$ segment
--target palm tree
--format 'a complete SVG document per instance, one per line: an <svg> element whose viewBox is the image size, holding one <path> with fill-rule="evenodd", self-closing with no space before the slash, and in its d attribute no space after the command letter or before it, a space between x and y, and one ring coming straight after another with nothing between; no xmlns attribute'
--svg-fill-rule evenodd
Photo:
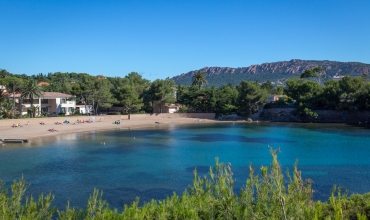
<svg viewBox="0 0 370 220"><path fill-rule="evenodd" d="M194 76L193 74L192 81L192 85L196 85L199 86L199 90L200 90L202 86L207 84L208 83L206 79L205 79L206 77L204 72L200 71L198 71Z"/></svg>
<svg viewBox="0 0 370 220"><path fill-rule="evenodd" d="M35 98L39 98L43 96L43 92L41 87L37 85L36 81L32 80L31 80L22 88L21 95L21 99L27 98L30 100L31 108L33 108L33 99ZM32 117L32 114L29 116Z"/></svg>
<svg viewBox="0 0 370 220"><path fill-rule="evenodd" d="M40 108L38 107L40 106L32 106L27 109L31 112L32 117L35 117L37 111L39 115Z"/></svg>
<svg viewBox="0 0 370 220"><path fill-rule="evenodd" d="M4 102L0 104L0 118L4 117L5 118L13 118L20 113L13 107L13 103L11 102Z"/></svg>

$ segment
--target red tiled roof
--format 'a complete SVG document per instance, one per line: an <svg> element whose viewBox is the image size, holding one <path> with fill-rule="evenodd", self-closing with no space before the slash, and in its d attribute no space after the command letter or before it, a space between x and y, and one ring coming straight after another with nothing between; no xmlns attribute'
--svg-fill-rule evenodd
<svg viewBox="0 0 370 220"><path fill-rule="evenodd" d="M41 82L37 84L39 86L46 85L44 86L48 86L51 85L47 82Z"/></svg>
<svg viewBox="0 0 370 220"><path fill-rule="evenodd" d="M3 92L4 95L8 95L9 93L10 97L13 97L13 93L11 92ZM15 93L14 96L16 97L20 97L21 94L19 93Z"/></svg>
<svg viewBox="0 0 370 220"><path fill-rule="evenodd" d="M43 96L45 99L49 97L52 98L67 98L72 96L72 95L56 92L44 92L44 95Z"/></svg>

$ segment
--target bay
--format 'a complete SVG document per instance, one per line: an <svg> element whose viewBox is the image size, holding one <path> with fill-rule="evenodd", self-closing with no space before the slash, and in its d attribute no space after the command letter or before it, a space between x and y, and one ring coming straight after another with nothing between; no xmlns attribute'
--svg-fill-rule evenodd
<svg viewBox="0 0 370 220"><path fill-rule="evenodd" d="M293 165L298 159L298 167L304 179L311 178L314 183L314 199L326 201L334 184L353 193L361 193L370 192L370 129L339 124L305 124L271 123L247 124L243 123L207 124L199 123L195 125L177 125L159 126L153 129L139 130L118 130L71 134L49 138L37 139L25 144L3 144L0 148L0 178L7 183L6 187L23 175L26 181L31 184L26 194L36 196L42 193L53 193L55 197L54 205L63 209L69 199L72 206L85 207L89 196L95 187L104 191L103 198L109 202L110 206L121 209L125 203L130 203L138 196L142 202L153 199L162 199L175 193L180 194L192 183L193 171L195 167L200 175L206 175L210 166L214 166L216 156L222 162L231 162L234 176L237 181L235 189L237 193L243 186L248 176L250 163L258 171L261 166L270 164L269 146L280 150L278 157L284 171L287 169L292 170Z"/></svg>

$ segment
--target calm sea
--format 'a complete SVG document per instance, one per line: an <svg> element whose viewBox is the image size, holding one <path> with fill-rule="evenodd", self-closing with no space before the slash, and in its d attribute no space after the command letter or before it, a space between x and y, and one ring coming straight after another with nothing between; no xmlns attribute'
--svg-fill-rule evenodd
<svg viewBox="0 0 370 220"><path fill-rule="evenodd" d="M47 193L52 192L55 196L54 205L63 209L69 200L73 206L85 207L89 196L95 187L104 191L103 198L107 200L111 207L123 208L123 204L133 202L137 196L142 201L148 201L152 199L163 199L175 192L180 194L192 183L193 171L195 167L201 175L207 174L209 167L214 165L216 156L223 162L231 162L237 183L236 192L243 186L248 176L248 167L250 163L258 170L261 165L269 165L271 161L268 146L281 149L278 157L284 169L292 170L293 165L298 158L298 167L302 172L303 177L312 179L314 183L314 198L326 201L334 184L355 193L370 192L370 129L337 124L229 124L200 124L188 126L174 125L145 130L117 130L79 134L70 134L51 138L36 140L26 144L3 144L0 148L0 178L7 183L8 188L14 179L19 179L23 174L26 181L32 185L26 193L36 196L43 192Z"/></svg>

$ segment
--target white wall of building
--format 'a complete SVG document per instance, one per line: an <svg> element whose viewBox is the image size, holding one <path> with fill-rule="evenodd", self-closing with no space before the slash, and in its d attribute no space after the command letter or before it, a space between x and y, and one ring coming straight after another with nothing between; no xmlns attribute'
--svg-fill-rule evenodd
<svg viewBox="0 0 370 220"><path fill-rule="evenodd" d="M74 113L76 106L75 100L69 100L65 98L56 98L56 102L57 110L56 112L57 114L61 113L65 113L66 115L70 115Z"/></svg>

